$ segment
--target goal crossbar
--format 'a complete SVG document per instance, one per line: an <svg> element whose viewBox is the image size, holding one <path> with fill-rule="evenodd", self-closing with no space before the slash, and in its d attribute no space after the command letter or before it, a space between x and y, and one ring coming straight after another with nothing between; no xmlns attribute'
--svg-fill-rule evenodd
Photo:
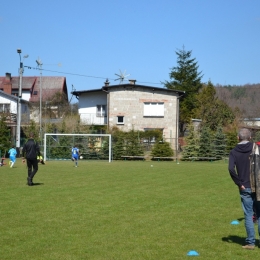
<svg viewBox="0 0 260 260"><path fill-rule="evenodd" d="M46 155L47 149L46 143L47 141L47 136L75 136L98 137L108 137L109 139L109 162L111 162L111 150L112 145L111 138L111 134L67 134L51 133L45 133L44 136L44 154L43 158L45 162L47 157Z"/></svg>

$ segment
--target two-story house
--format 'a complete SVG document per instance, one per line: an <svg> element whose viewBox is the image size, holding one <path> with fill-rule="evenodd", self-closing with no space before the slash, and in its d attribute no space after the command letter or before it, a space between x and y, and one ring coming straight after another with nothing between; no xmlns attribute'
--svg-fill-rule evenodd
<svg viewBox="0 0 260 260"><path fill-rule="evenodd" d="M43 108L47 102L51 102L55 96L57 94L61 95L64 100L68 102L68 94L66 81L65 77L44 76L40 77L35 76L31 76L27 77L25 75L22 79L22 99L30 102L31 107L35 104L39 109L39 104L41 100ZM18 96L19 88L19 76L12 77L10 73L6 73L6 77L0 77L0 89L7 94L15 96ZM38 122L39 118L39 114L42 111L39 111L35 113L35 109L31 111L31 118Z"/></svg>
<svg viewBox="0 0 260 260"><path fill-rule="evenodd" d="M106 125L108 129L116 126L123 131L128 131L132 129L142 131L147 131L153 129L158 129L162 130L164 138L171 143L174 149L176 144L175 140L178 140L178 124L179 96L185 93L182 91L171 90L164 88L154 87L135 84L136 80L129 80L129 84L109 85L108 80L102 88L96 89L71 92L79 99L78 110L82 124L93 125Z"/></svg>
<svg viewBox="0 0 260 260"><path fill-rule="evenodd" d="M15 138L16 127L17 123L17 111L18 97L13 95L8 94L1 90L0 91L0 116L4 116L6 117L6 121L5 121L7 125L11 130L11 138ZM21 120L21 124L24 125L29 123L30 119L30 115L29 102L25 100L21 99L21 114L22 112Z"/></svg>
<svg viewBox="0 0 260 260"><path fill-rule="evenodd" d="M65 102L68 102L68 95L66 81L66 77L52 77L46 76L42 77L32 76L28 77L24 76L26 77L22 77L22 85L21 110L22 114L21 119L21 126L29 123L30 119L34 119L36 122L40 122L40 115L44 115L43 111L46 109L46 104L52 103L51 102L57 94L65 100ZM4 112L5 115L8 111L7 124L11 129L12 135L14 139L17 125L17 108L19 88L20 80L19 76L12 77L10 73L6 73L5 77L0 77L0 113ZM52 106L49 108L53 110L52 115L56 120L59 114L56 111L58 107ZM42 105L40 110L40 102Z"/></svg>

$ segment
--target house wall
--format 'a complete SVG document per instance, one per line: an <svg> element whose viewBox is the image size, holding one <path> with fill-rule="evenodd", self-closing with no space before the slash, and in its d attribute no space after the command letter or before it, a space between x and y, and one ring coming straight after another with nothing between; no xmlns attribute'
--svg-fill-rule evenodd
<svg viewBox="0 0 260 260"><path fill-rule="evenodd" d="M164 138L169 139L176 139L176 110L177 94L173 92L168 92L157 90L153 93L150 89L134 87L131 90L131 86L130 88L120 89L111 89L109 95L109 127L117 126L120 129L124 131L128 131L132 129L137 130L143 131L146 129L163 129ZM148 117L144 116L144 102L164 102L164 117ZM124 124L117 124L117 116L124 116Z"/></svg>
<svg viewBox="0 0 260 260"><path fill-rule="evenodd" d="M25 92L27 91L23 91L22 95L22 99L27 100L25 101L29 101L31 96L31 93L29 91Z"/></svg>
<svg viewBox="0 0 260 260"><path fill-rule="evenodd" d="M258 119L247 120L249 119L244 120L244 123L249 126L258 126L259 128L260 124L260 118L256 118Z"/></svg>
<svg viewBox="0 0 260 260"><path fill-rule="evenodd" d="M84 94L83 93L80 97L79 107L78 111L80 115L80 119L83 124L88 124L90 125L95 124L100 125L107 124L107 117L98 117L97 114L97 105L107 105L107 96L106 92L99 91L97 92L91 92Z"/></svg>
<svg viewBox="0 0 260 260"><path fill-rule="evenodd" d="M17 112L17 102L14 101L9 99L6 97L0 96L0 104L10 104L10 113L12 113L16 114Z"/></svg>
<svg viewBox="0 0 260 260"><path fill-rule="evenodd" d="M10 111L9 109L10 114L12 114L11 118L8 124L11 125L16 125L17 109L17 100L11 97L10 98L6 95L1 95L0 93L0 103L1 107L3 104L9 104L10 106ZM28 123L30 119L30 112L28 104L26 101L22 100L21 103L21 123Z"/></svg>

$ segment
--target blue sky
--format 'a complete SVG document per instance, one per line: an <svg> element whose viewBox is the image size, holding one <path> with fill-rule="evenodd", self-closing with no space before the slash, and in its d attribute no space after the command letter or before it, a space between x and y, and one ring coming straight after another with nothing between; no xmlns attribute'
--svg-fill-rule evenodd
<svg viewBox="0 0 260 260"><path fill-rule="evenodd" d="M25 66L37 67L36 59L40 58L43 64L42 76L65 76L67 80L68 92L74 86L76 90L83 90L100 88L108 77L111 85L118 84L115 80L120 71L130 74L129 79L136 79L138 84L163 87L160 83L169 80L169 75L171 68L177 65L176 50L184 48L192 51L192 57L196 59L203 76L202 82L210 80L215 84L222 84L239 85L260 83L260 0L254 0L119 0L76 0L72 1L50 0L25 0L21 1L9 0L1 4L0 15L1 46L0 51L0 75L4 76L6 72L10 72L13 76L18 76L19 58L16 49L22 48L22 56L28 54L28 58L23 60ZM24 68L24 76L40 75L38 70Z"/></svg>

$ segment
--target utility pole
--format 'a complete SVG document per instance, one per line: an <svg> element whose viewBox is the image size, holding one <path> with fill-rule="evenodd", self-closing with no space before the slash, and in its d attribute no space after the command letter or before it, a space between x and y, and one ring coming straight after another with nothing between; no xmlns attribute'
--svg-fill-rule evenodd
<svg viewBox="0 0 260 260"><path fill-rule="evenodd" d="M17 49L17 53L19 54L20 59L19 76L19 89L18 93L17 110L17 120L16 137L16 147L18 150L18 152L21 144L20 142L21 126L21 107L22 89L22 83L23 73L24 69L22 60L21 59L21 55L22 51L21 49ZM22 58L26 58L29 56L27 55L26 55Z"/></svg>

